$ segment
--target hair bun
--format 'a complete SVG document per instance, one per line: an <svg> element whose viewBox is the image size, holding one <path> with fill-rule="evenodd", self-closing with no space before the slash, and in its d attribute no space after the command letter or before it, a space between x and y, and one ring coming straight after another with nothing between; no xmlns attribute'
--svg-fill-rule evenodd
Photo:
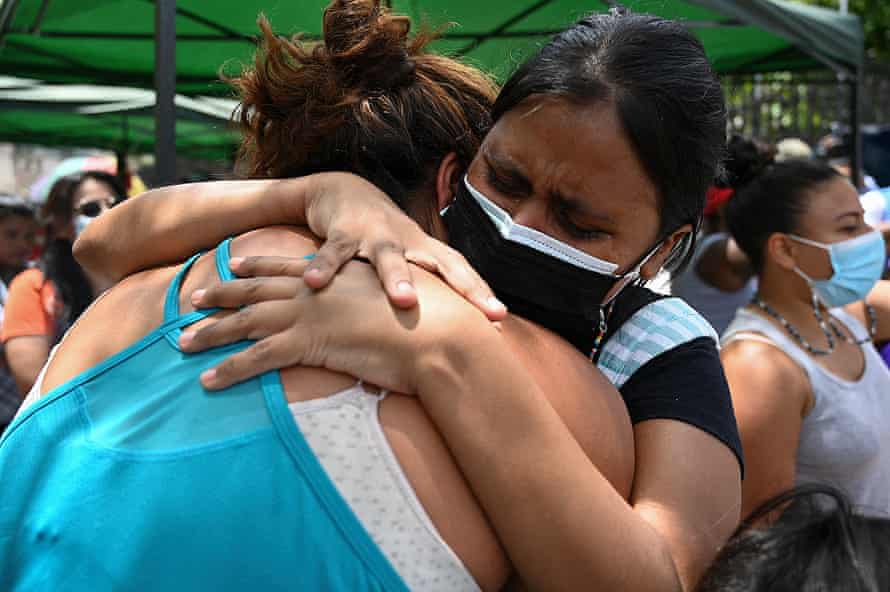
<svg viewBox="0 0 890 592"><path fill-rule="evenodd" d="M762 173L765 168L774 163L776 151L775 146L737 135L733 135L730 139L727 146L727 157L725 163L725 177L724 184L729 187L737 189L747 184Z"/></svg>
<svg viewBox="0 0 890 592"><path fill-rule="evenodd" d="M334 0L325 11L323 25L324 44L329 60L344 85L367 91L386 90L408 84L414 79L415 65L408 53L407 40L411 25L410 19L405 16L393 16L384 8L380 6L380 0Z"/></svg>

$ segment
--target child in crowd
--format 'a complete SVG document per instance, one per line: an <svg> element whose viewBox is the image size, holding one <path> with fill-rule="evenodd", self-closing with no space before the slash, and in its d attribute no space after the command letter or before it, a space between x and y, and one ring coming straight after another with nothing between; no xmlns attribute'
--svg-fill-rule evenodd
<svg viewBox="0 0 890 592"><path fill-rule="evenodd" d="M2 326L8 292L7 287L11 280L26 267L34 242L36 223L34 213L29 204L20 198L9 195L0 195L0 326ZM9 370L4 350L0 349L0 435L10 422L21 402L22 397Z"/></svg>

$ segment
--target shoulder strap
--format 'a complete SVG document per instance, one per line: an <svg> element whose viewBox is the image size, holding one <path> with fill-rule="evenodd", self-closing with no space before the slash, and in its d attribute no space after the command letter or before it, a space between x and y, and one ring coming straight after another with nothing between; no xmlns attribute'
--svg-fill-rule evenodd
<svg viewBox="0 0 890 592"><path fill-rule="evenodd" d="M203 252L199 252L190 258L177 273L167 290L164 312L164 323L180 317L179 299L182 282L185 276ZM215 258L217 271L221 281L228 281L235 278L234 274L229 270L230 250L231 238L227 238L218 245Z"/></svg>
<svg viewBox="0 0 890 592"><path fill-rule="evenodd" d="M164 314L164 323L180 317L179 297L181 286L184 277L197 260L204 252L200 252L190 257L177 273L167 290L165 301Z"/></svg>
<svg viewBox="0 0 890 592"><path fill-rule="evenodd" d="M236 277L231 271L229 265L231 257L231 248L232 238L230 237L221 242L217 247L215 261L216 259L216 268L221 281L224 282L236 279Z"/></svg>

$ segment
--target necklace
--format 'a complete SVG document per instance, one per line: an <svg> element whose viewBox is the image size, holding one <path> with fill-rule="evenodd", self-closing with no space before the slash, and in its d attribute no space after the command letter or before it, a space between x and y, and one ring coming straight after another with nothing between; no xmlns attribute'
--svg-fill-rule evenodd
<svg viewBox="0 0 890 592"><path fill-rule="evenodd" d="M599 309L599 321L595 331L596 331L593 345L589 354L589 359L591 363L596 364L597 354L598 354L604 338L608 330L607 319L609 318L614 307L614 299L609 304L604 307L602 305Z"/></svg>
<svg viewBox="0 0 890 592"><path fill-rule="evenodd" d="M820 349L811 345L792 324L773 308L764 302L757 294L752 301L752 303L781 324L786 330L806 351L815 356L823 356L831 354L835 348L835 337L842 339L850 344L861 345L873 340L876 330L876 317L874 309L871 305L866 304L866 311L869 318L869 336L861 340L853 339L839 329L831 314L827 323L821 312L814 294L813 298L814 314L827 341L828 345L827 349Z"/></svg>

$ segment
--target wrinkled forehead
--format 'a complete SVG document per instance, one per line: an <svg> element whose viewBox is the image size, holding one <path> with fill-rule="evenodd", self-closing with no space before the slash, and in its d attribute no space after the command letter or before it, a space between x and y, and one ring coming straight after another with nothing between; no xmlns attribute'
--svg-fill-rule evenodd
<svg viewBox="0 0 890 592"><path fill-rule="evenodd" d="M504 115L488 134L481 150L482 156L496 166L514 168L530 181L536 194L570 196L598 209L609 210L624 210L632 208L658 211L659 203L657 190L641 163L623 127L613 103L606 100L583 105L554 97L542 96L528 99Z"/></svg>

